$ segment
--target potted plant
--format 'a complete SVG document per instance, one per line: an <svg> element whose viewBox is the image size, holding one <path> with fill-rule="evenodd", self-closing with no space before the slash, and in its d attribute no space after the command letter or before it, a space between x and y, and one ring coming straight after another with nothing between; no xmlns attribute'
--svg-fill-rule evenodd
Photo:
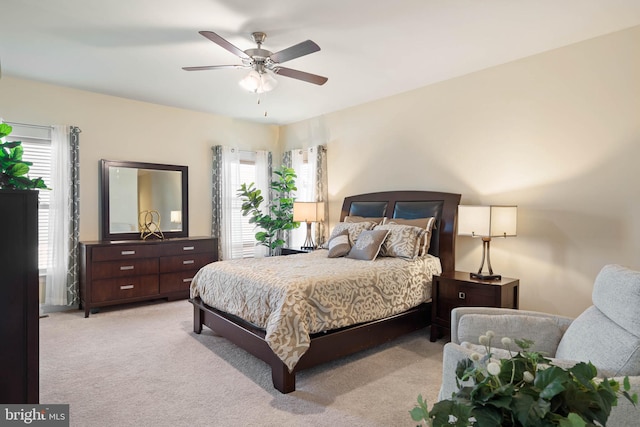
<svg viewBox="0 0 640 427"><path fill-rule="evenodd" d="M594 364L581 362L567 369L552 365L551 361L537 352L528 351L534 342L527 340L514 340L520 349L515 355L509 350L510 358L493 360L490 346L494 333L488 330L480 339L480 343L485 346L486 356L474 353L467 359L459 362L456 371L459 391L449 399L436 402L430 411L422 396L418 396L418 404L410 413L413 421L423 421L430 426L476 426L480 427L493 426L515 427L542 426L582 427L586 426L605 425L613 407L617 404L618 396L622 396L636 405L638 398L636 394L630 395L629 379L625 377L622 385L611 379L599 379ZM513 342L506 336L501 342L508 349Z"/></svg>
<svg viewBox="0 0 640 427"><path fill-rule="evenodd" d="M12 127L4 123L0 123L0 189L9 189L20 190L41 188L45 189L47 188L42 178L30 179L27 174L32 163L22 160L23 150L22 141L3 142L3 138L12 132Z"/></svg>
<svg viewBox="0 0 640 427"><path fill-rule="evenodd" d="M296 191L295 181L296 175L294 170L282 165L275 173L278 178L270 183L273 199L267 208L267 212L263 213L260 208L264 200L261 190L255 188L254 183L247 184L243 183L237 193L242 201L241 209L243 216L251 215L249 222L262 230L254 234L258 244L265 246L269 249L269 255L278 255L285 242L282 233L299 227L299 223L293 221L293 206L294 198L291 193Z"/></svg>

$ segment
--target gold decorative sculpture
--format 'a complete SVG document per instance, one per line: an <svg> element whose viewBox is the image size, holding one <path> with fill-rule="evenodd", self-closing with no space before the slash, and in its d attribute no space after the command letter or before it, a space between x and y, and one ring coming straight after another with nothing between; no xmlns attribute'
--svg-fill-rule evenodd
<svg viewBox="0 0 640 427"><path fill-rule="evenodd" d="M159 212L155 210L146 210L140 212L139 217L139 226L141 233L141 237L144 241L148 236L154 236L160 239L164 239L164 236L160 228L160 224L161 220Z"/></svg>

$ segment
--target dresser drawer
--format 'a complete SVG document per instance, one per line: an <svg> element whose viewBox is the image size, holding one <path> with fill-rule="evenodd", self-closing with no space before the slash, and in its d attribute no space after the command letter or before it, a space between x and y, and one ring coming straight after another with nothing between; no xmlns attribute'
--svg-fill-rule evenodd
<svg viewBox="0 0 640 427"><path fill-rule="evenodd" d="M213 252L215 248L215 241L212 239L203 239L201 240L170 242L164 245L163 246L161 255L165 256L168 255L179 255L199 253Z"/></svg>
<svg viewBox="0 0 640 427"><path fill-rule="evenodd" d="M93 248L92 255L92 261L94 262L129 259L143 258L158 257L158 252L157 245L139 245L118 245L98 247Z"/></svg>
<svg viewBox="0 0 640 427"><path fill-rule="evenodd" d="M192 280L198 270L192 270L188 271L185 271L173 273L166 273L160 275L160 293L168 292L185 291L189 291Z"/></svg>
<svg viewBox="0 0 640 427"><path fill-rule="evenodd" d="M112 279L97 280L93 282L92 291L92 302L103 302L155 295L159 293L158 274L154 275L127 277Z"/></svg>
<svg viewBox="0 0 640 427"><path fill-rule="evenodd" d="M202 254L184 255L167 257L160 257L160 273L166 273L190 270L196 270L212 262L216 261L215 257L213 253L206 253Z"/></svg>
<svg viewBox="0 0 640 427"><path fill-rule="evenodd" d="M93 268L93 279L102 279L129 276L133 276L155 274L159 272L158 265L159 263L158 258L151 258L147 259L135 259L94 263Z"/></svg>

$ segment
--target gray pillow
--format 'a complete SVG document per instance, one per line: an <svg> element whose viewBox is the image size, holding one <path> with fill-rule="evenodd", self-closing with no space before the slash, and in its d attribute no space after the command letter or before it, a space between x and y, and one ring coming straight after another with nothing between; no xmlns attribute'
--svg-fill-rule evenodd
<svg viewBox="0 0 640 427"><path fill-rule="evenodd" d="M424 230L418 227L405 225L393 224L377 225L374 230L389 230L389 234L381 249L380 256L405 258L406 259L413 259L418 255L420 247L421 240Z"/></svg>
<svg viewBox="0 0 640 427"><path fill-rule="evenodd" d="M352 248L346 257L349 258L361 260L374 260L380 251L381 247L389 232L389 230L366 230L361 232Z"/></svg>
<svg viewBox="0 0 640 427"><path fill-rule="evenodd" d="M332 237L328 244L328 258L335 258L344 256L348 254L351 248L351 245L349 239L349 231L346 229Z"/></svg>
<svg viewBox="0 0 640 427"><path fill-rule="evenodd" d="M348 230L349 234L349 239L352 244L358 239L358 237L363 230L369 230L373 229L376 223L368 221L362 221L364 222L351 223L341 222L336 225L333 230L330 236L329 241L335 236L339 234L344 230Z"/></svg>

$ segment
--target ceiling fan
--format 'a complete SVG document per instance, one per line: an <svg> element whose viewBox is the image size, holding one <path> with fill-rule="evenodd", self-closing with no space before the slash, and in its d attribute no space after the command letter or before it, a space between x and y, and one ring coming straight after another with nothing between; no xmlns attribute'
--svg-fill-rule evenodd
<svg viewBox="0 0 640 427"><path fill-rule="evenodd" d="M212 31L199 31L201 35L239 57L243 64L233 65L221 65L205 66L183 67L185 71L196 71L234 68L241 69L251 69L250 74L240 81L240 85L250 91L258 93L266 92L273 89L277 83L271 73L300 80L318 85L322 85L327 82L328 78L302 71L281 66L280 64L318 51L320 47L310 39L274 53L262 48L262 44L266 38L266 34L262 32L252 32L252 38L257 45L255 49L242 50Z"/></svg>

